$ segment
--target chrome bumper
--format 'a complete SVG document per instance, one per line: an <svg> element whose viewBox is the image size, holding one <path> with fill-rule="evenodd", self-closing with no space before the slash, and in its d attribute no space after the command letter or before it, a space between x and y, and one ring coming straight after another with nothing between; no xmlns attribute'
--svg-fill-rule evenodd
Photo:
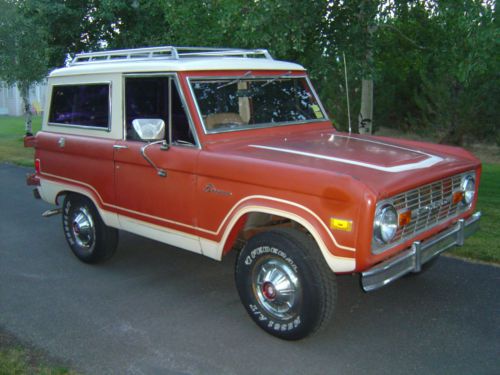
<svg viewBox="0 0 500 375"><path fill-rule="evenodd" d="M462 246L465 238L469 237L479 229L479 225L481 212L476 212L467 220L461 219L451 227L422 242L418 241L414 242L411 247L399 253L395 256L378 264L361 274L361 282L363 290L367 292L375 290L392 282L411 272L419 272L424 264L439 254L454 246Z"/></svg>

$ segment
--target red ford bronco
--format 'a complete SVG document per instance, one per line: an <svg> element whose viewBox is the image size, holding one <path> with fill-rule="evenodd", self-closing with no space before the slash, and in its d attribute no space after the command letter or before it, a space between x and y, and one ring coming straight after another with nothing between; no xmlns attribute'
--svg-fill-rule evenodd
<svg viewBox="0 0 500 375"><path fill-rule="evenodd" d="M479 228L480 212L474 212L481 169L479 160L462 149L440 145L342 133L334 129L302 65L274 60L266 50L248 50L159 47L78 54L67 67L55 70L48 76L48 98L44 113L42 132L25 138L25 145L35 147L35 173L28 177L28 183L36 186L35 196L62 207L45 212L46 216L61 212L63 230L70 248L79 259L90 264L110 259L118 245L118 230L124 230L219 260L233 250L238 252L235 270L236 285L242 302L254 322L270 334L286 339L299 339L318 330L330 317L336 305L336 274L359 273L363 290L373 291L409 273L417 273L431 264L440 253L462 242Z"/></svg>

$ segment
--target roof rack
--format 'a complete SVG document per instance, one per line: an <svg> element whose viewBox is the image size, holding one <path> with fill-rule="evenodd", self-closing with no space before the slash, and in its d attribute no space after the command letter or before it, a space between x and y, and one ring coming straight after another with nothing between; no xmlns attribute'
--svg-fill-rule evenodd
<svg viewBox="0 0 500 375"><path fill-rule="evenodd" d="M77 54L70 63L69 66L93 63L114 62L128 60L136 61L149 60L172 59L179 60L179 59L199 57L240 57L249 58L247 57L258 58L273 59L267 49L255 49L251 50L241 49L217 48L189 47L160 46L162 47L153 47L104 51Z"/></svg>

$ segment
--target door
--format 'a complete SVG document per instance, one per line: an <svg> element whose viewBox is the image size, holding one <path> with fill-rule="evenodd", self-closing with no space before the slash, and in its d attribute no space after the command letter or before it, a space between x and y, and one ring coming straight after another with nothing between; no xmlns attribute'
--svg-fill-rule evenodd
<svg viewBox="0 0 500 375"><path fill-rule="evenodd" d="M118 212L121 227L126 230L194 251L199 252L199 242L195 235L195 208L192 202L196 181L196 165L199 149L195 143L191 127L182 105L173 76L129 76L124 79L125 88L124 111L125 140L117 141L114 148L116 208ZM134 128L133 123L137 119L150 119L155 123L161 120L166 124L161 141L143 140ZM186 237L181 232L188 233Z"/></svg>

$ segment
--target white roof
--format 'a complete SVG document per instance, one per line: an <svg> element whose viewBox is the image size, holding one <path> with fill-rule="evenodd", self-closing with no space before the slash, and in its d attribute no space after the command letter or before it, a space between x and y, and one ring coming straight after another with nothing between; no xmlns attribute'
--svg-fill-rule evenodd
<svg viewBox="0 0 500 375"><path fill-rule="evenodd" d="M73 75L80 75L106 73L155 72L196 71L233 70L277 70L292 71L296 70L305 71L304 67L298 64L271 59L235 57L191 57L180 59L161 59L138 61L129 60L97 61L84 64L75 65L54 70L50 73L49 77L59 77Z"/></svg>

